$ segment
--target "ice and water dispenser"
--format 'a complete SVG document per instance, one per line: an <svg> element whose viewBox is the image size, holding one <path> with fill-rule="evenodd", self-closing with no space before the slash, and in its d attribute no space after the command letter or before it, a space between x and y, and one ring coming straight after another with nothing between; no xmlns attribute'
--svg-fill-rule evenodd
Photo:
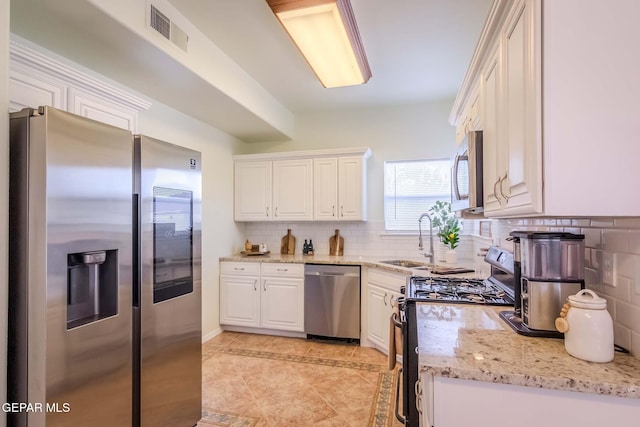
<svg viewBox="0 0 640 427"><path fill-rule="evenodd" d="M103 319L117 314L118 306L118 250L102 250L68 254L67 262L67 330Z"/></svg>

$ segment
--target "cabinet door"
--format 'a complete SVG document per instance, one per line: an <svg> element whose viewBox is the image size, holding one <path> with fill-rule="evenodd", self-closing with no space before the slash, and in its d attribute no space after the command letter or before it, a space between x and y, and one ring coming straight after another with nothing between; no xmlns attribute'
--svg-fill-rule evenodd
<svg viewBox="0 0 640 427"><path fill-rule="evenodd" d="M264 328L304 332L304 279L279 278L263 277L261 291L261 319L260 326Z"/></svg>
<svg viewBox="0 0 640 427"><path fill-rule="evenodd" d="M32 108L36 108L40 106L49 106L64 110L66 107L65 89L63 84L44 78L37 78L11 69L9 81L9 112L19 111L27 107Z"/></svg>
<svg viewBox="0 0 640 427"><path fill-rule="evenodd" d="M313 163L311 159L297 159L295 160L283 160L273 161L273 220L313 220Z"/></svg>
<svg viewBox="0 0 640 427"><path fill-rule="evenodd" d="M602 426L637 427L639 407L636 399L618 397L571 391L557 390L481 381L434 376L433 390L434 426L495 426L516 425L520 427L563 426L598 427ZM501 403L499 411L486 410L498 401ZM460 402L465 402L464 410L460 410ZM544 410L532 410L532 408L544 408ZM426 386L422 385L423 393Z"/></svg>
<svg viewBox="0 0 640 427"><path fill-rule="evenodd" d="M260 326L260 291L259 287L260 283L259 277L241 276L228 276L224 275L220 277L220 324L256 327Z"/></svg>
<svg viewBox="0 0 640 427"><path fill-rule="evenodd" d="M364 190L366 182L366 173L363 158L358 156L351 156L347 157L340 157L338 160L338 192L339 220L366 220L366 199Z"/></svg>
<svg viewBox="0 0 640 427"><path fill-rule="evenodd" d="M338 208L338 158L316 158L313 163L314 181L314 199L313 203L314 209L314 220L337 220Z"/></svg>
<svg viewBox="0 0 640 427"><path fill-rule="evenodd" d="M234 219L237 221L248 221L255 220L259 221L270 220L272 211L271 207L272 185L272 161L252 161L250 162L235 162L234 169Z"/></svg>
<svg viewBox="0 0 640 427"><path fill-rule="evenodd" d="M391 300L393 292L369 283L367 289L367 335L368 339L380 347L387 353L389 346L389 336L390 318L392 311Z"/></svg>
<svg viewBox="0 0 640 427"><path fill-rule="evenodd" d="M69 88L68 93L68 97L69 111L75 114L108 124L120 128L129 130L133 132L137 132L137 113L135 110L116 104L105 99L76 88Z"/></svg>
<svg viewBox="0 0 640 427"><path fill-rule="evenodd" d="M540 73L536 68L536 48L534 26L534 1L519 0L511 10L503 34L504 94L504 119L500 122L504 129L504 140L503 149L507 155L506 169L498 171L500 178L498 186L499 197L504 199L505 213L538 213L542 211L542 163L541 158L542 148L538 120L540 116L537 91L540 86L538 81Z"/></svg>
<svg viewBox="0 0 640 427"><path fill-rule="evenodd" d="M504 151L501 145L502 139L500 133L500 98L501 94L500 85L500 50L495 47L486 64L481 76L481 85L483 134L483 175L484 211L488 213L501 209L500 199L497 194L500 177L497 172L504 170Z"/></svg>

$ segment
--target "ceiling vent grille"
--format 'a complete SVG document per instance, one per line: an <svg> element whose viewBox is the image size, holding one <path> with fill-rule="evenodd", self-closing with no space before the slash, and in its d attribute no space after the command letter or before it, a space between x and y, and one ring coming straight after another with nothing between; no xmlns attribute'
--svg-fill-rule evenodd
<svg viewBox="0 0 640 427"><path fill-rule="evenodd" d="M165 38L181 49L186 52L189 38L188 34L169 19L166 15L161 12L153 5L151 4L149 25Z"/></svg>

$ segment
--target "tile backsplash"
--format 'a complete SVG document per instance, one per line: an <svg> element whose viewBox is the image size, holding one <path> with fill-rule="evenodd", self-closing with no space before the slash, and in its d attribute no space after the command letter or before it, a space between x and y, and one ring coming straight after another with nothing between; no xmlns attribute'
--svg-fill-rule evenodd
<svg viewBox="0 0 640 427"><path fill-rule="evenodd" d="M478 220L464 220L461 240L458 250L458 259L465 263L471 263L480 271L486 271L482 257L478 256L479 249L494 244L512 251L512 243L506 239L511 231L517 230L574 232L585 235L585 276L586 286L608 300L607 307L613 318L616 344L631 351L634 356L640 358L640 217L628 218L525 218L482 221L483 236L479 236L481 226ZM311 222L289 223L245 223L245 235L253 244L266 243L269 250L279 253L281 240L289 228L297 239L295 253L301 254L304 240L312 240L317 254L329 254L329 239L338 228L344 240L344 255L389 258L423 258L422 253L418 249L418 237L414 235L399 235L385 232L383 220L363 222L327 223ZM442 250L435 235L436 254ZM429 240L427 231L423 237L426 249ZM238 252L243 250L242 242L238 242ZM490 234L487 234L487 225L490 225Z"/></svg>
<svg viewBox="0 0 640 427"><path fill-rule="evenodd" d="M506 240L512 230L559 231L585 234L585 279L586 287L593 290L607 300L607 307L614 321L615 344L631 351L635 357L640 358L640 218L531 218L498 220L492 221L492 234L495 242L508 249L512 249L512 243Z"/></svg>

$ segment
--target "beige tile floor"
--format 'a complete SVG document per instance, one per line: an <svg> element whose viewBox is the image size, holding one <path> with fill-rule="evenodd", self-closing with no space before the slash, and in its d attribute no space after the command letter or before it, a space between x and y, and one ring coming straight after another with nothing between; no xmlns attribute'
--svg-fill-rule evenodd
<svg viewBox="0 0 640 427"><path fill-rule="evenodd" d="M198 426L207 427L212 425L235 426L400 426L389 410L389 405L380 403L379 396L389 396L392 403L395 391L393 376L388 370L386 356L374 349L348 344L319 342L302 339L230 332L224 332L203 345L203 407L206 415Z"/></svg>

